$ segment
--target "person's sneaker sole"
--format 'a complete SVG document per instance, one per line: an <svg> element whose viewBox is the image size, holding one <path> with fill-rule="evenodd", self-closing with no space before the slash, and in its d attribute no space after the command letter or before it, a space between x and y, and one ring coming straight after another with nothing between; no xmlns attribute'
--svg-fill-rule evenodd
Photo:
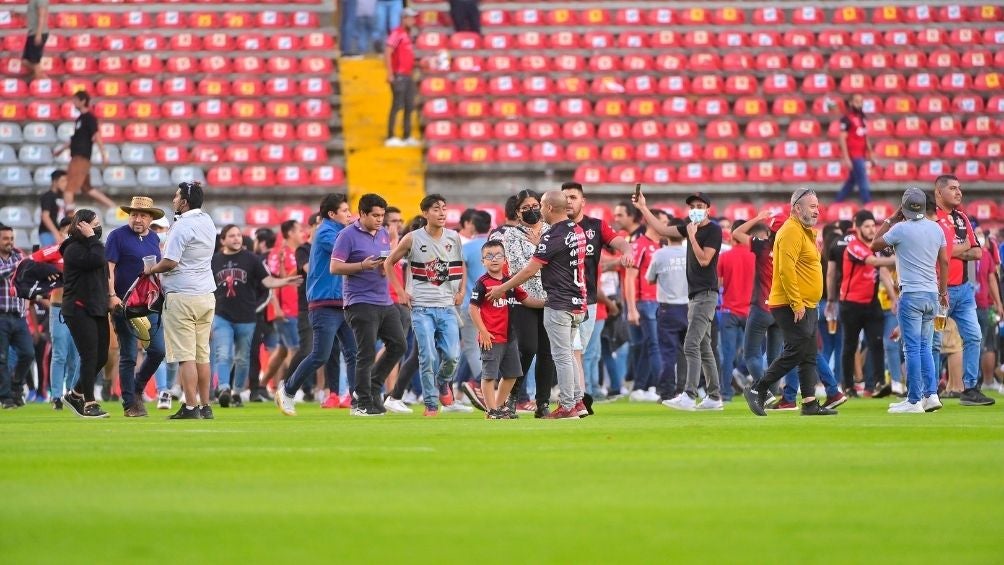
<svg viewBox="0 0 1004 565"><path fill-rule="evenodd" d="M849 398L845 395L840 399L828 404L824 405L824 407L830 409L834 409L842 405L847 402Z"/></svg>
<svg viewBox="0 0 1004 565"><path fill-rule="evenodd" d="M960 406L991 406L995 404L994 398L984 397L984 399L973 401L975 400L960 399Z"/></svg>
<svg viewBox="0 0 1004 565"><path fill-rule="evenodd" d="M465 395L471 402L475 408L483 412L487 411L482 401L478 398L473 386L469 382L465 382L461 387Z"/></svg>
<svg viewBox="0 0 1004 565"><path fill-rule="evenodd" d="M750 386L746 386L743 391L743 396L751 412L758 416L763 417L767 415L762 405L760 405L759 398L759 393Z"/></svg>

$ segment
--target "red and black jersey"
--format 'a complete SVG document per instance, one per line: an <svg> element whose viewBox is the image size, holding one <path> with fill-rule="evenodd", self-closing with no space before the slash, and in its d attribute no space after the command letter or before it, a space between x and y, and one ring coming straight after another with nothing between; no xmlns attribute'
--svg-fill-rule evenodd
<svg viewBox="0 0 1004 565"><path fill-rule="evenodd" d="M586 238L586 261L585 265L587 298L587 304L595 304L597 300L597 282L599 274L600 259L601 251L615 239L618 235L608 224L597 218L585 216L578 224L582 229Z"/></svg>
<svg viewBox="0 0 1004 565"><path fill-rule="evenodd" d="M528 294L522 288L518 287L508 292L505 299L490 302L485 298L491 289L501 285L508 281L509 277L497 279L486 273L478 279L473 288L470 303L479 308L481 317L492 338L492 343L504 343L508 342L509 320L509 311L511 307L527 298Z"/></svg>
<svg viewBox="0 0 1004 565"><path fill-rule="evenodd" d="M544 233L533 258L544 265L541 276L543 287L547 295L546 304L548 308L576 313L583 313L586 307L586 292L587 286L585 278L586 237L582 228L570 220L552 225L550 230Z"/></svg>
<svg viewBox="0 0 1004 565"><path fill-rule="evenodd" d="M964 245L968 241L971 247L977 247L978 243L973 229L967 215L958 208L948 213L938 207L937 216L939 225L944 232L948 246L946 250L949 256L949 265L948 286L955 286L968 282L968 269L966 268L968 261L952 257L953 246Z"/></svg>
<svg viewBox="0 0 1004 565"><path fill-rule="evenodd" d="M878 278L878 270L875 266L867 264L867 258L874 256L874 252L856 235L852 234L847 237L847 245L843 254L840 291L840 301L864 304L870 304L876 297Z"/></svg>
<svg viewBox="0 0 1004 565"><path fill-rule="evenodd" d="M853 112L846 115L841 119L840 126L840 130L847 134L846 143L849 158L854 159L861 159L866 158L867 148L867 126L863 115Z"/></svg>
<svg viewBox="0 0 1004 565"><path fill-rule="evenodd" d="M767 310L767 300L772 289L773 273L773 247L775 232L772 232L768 239L750 238L750 248L755 257L755 283L752 290L751 305L762 310Z"/></svg>

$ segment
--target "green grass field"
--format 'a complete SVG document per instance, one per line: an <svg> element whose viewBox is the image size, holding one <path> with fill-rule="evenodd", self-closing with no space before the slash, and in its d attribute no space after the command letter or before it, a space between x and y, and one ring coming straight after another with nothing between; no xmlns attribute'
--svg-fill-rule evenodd
<svg viewBox="0 0 1004 565"><path fill-rule="evenodd" d="M162 411L142 420L126 420L111 402L112 419L89 422L39 405L0 414L0 475L4 495L0 507L0 559L4 563L132 563L463 562L496 563L729 562L1000 563L1000 531L1004 523L1004 406L965 409L950 400L939 414L887 416L883 400L854 400L832 418L802 418L793 412L753 418L739 398L722 413L674 413L660 405L598 404L598 416L576 421L484 421L477 415L446 415L431 421L416 415L361 419L304 405L296 418L282 417L272 404L217 411L215 421L167 421Z"/></svg>

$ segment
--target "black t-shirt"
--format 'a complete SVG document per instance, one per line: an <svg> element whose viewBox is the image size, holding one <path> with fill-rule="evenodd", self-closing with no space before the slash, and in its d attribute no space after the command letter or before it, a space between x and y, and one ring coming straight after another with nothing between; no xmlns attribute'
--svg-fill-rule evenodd
<svg viewBox="0 0 1004 565"><path fill-rule="evenodd" d="M216 314L233 323L250 323L256 321L256 308L260 301L259 297L263 289L262 281L269 275L262 261L254 254L245 250L232 255L217 253L212 257L212 268L216 289Z"/></svg>
<svg viewBox="0 0 1004 565"><path fill-rule="evenodd" d="M78 156L90 159L92 154L93 146L93 138L98 130L98 121L92 113L89 111L80 114L76 121L75 130L70 140L70 153L71 157Z"/></svg>
<svg viewBox="0 0 1004 565"><path fill-rule="evenodd" d="M62 198L62 192L55 192L48 190L40 196L40 208L43 215L48 215L54 226L58 226L59 216L61 210L60 201ZM48 233L48 230L40 220L38 231L39 234Z"/></svg>
<svg viewBox="0 0 1004 565"><path fill-rule="evenodd" d="M551 226L550 230L543 234L533 259L544 265L541 276L543 287L547 294L546 306L552 309L580 313L585 311L586 297L585 265L586 261L586 237L583 229L572 221L568 220Z"/></svg>
<svg viewBox="0 0 1004 565"><path fill-rule="evenodd" d="M688 291L690 299L700 292L713 291L717 292L719 288L718 271L717 266L722 244L722 229L717 223L712 221L703 226L698 228L695 238L702 248L714 248L715 253L709 265L704 268L700 265L693 250L693 246L688 243L686 256L687 268Z"/></svg>
<svg viewBox="0 0 1004 565"><path fill-rule="evenodd" d="M593 304L597 303L597 283L602 249L610 243L617 235L608 224L599 219L585 216L578 224L584 232L586 239L586 257L585 268L587 295L587 304Z"/></svg>
<svg viewBox="0 0 1004 565"><path fill-rule="evenodd" d="M847 241L845 237L837 237L832 241L826 251L827 261L822 261L823 277L824 283L823 288L822 301L826 301L829 299L828 294L828 285L824 282L827 280L829 267L828 263L831 261L835 263L835 274L837 282L842 279L843 267L843 257L847 247ZM834 297L833 300L838 300L840 297Z"/></svg>
<svg viewBox="0 0 1004 565"><path fill-rule="evenodd" d="M304 243L295 250L295 258L297 266L296 274L306 279L306 272L303 267L309 264L311 245L310 243ZM298 288L298 299L299 311L301 316L306 316L309 309L306 293L306 284L301 284Z"/></svg>

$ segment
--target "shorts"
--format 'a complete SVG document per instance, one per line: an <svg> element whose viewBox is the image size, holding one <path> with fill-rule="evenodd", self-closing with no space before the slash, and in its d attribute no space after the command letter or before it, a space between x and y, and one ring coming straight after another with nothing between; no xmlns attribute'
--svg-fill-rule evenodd
<svg viewBox="0 0 1004 565"><path fill-rule="evenodd" d="M941 354L944 355L959 353L963 351L963 343L957 325L950 316L946 321L946 328L942 331L941 342Z"/></svg>
<svg viewBox="0 0 1004 565"><path fill-rule="evenodd" d="M481 349L482 369L482 380L495 380L499 378L517 378L522 376L522 371L517 341L511 340L506 343L494 343L490 350Z"/></svg>
<svg viewBox="0 0 1004 565"><path fill-rule="evenodd" d="M989 309L981 308L976 310L978 321L981 331L982 338L981 347L981 352L992 352L996 350L997 334L997 330L996 325L991 322Z"/></svg>
<svg viewBox="0 0 1004 565"><path fill-rule="evenodd" d="M595 327L597 314L597 304L592 304L587 306L587 314L583 322L579 324L577 332L573 339L572 347L573 351L584 351L590 340Z"/></svg>
<svg viewBox="0 0 1004 565"><path fill-rule="evenodd" d="M166 350L166 360L169 363L183 362L210 363L209 347L211 331L215 310L215 295L211 293L200 295L185 295L177 293L167 293L162 316Z"/></svg>
<svg viewBox="0 0 1004 565"><path fill-rule="evenodd" d="M289 317L282 319L277 319L272 321L279 343L287 349L298 349L300 345L298 326L298 320L296 317L290 318Z"/></svg>
<svg viewBox="0 0 1004 565"><path fill-rule="evenodd" d="M34 39L34 34L29 34L26 40L22 56L22 59L36 65L39 64L43 55L43 50L48 38L48 33L43 33L41 43L37 45Z"/></svg>
<svg viewBox="0 0 1004 565"><path fill-rule="evenodd" d="M72 156L69 164L66 169L67 183L66 191L73 193L89 193L93 188L90 181L90 172L91 164L90 159L80 156Z"/></svg>

